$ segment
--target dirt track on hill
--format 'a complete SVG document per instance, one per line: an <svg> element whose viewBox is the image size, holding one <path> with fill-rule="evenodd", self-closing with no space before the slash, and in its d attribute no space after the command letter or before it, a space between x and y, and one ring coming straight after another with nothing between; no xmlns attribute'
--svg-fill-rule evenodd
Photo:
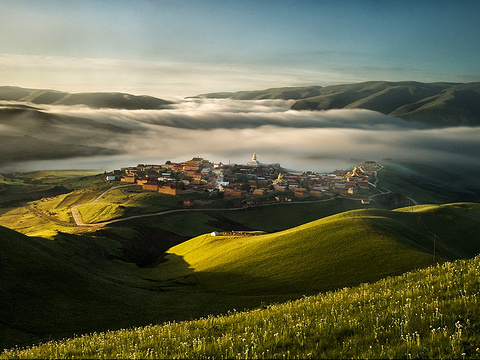
<svg viewBox="0 0 480 360"><path fill-rule="evenodd" d="M47 220L49 220L64 226L68 226L72 227L77 226L77 225L67 222L60 220L53 216L49 215L48 215L29 205L25 207L26 209L34 214Z"/></svg>

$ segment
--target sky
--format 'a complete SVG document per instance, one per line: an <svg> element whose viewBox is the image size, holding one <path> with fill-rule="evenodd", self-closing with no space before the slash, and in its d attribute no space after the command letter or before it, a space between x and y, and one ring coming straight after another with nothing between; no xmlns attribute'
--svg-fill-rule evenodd
<svg viewBox="0 0 480 360"><path fill-rule="evenodd" d="M375 80L398 80L466 82L480 81L480 1L473 0L435 1L379 1L265 0L261 1L205 0L137 0L133 1L111 0L85 1L53 0L2 0L0 16L0 84L36 88L48 88L73 92L100 91L118 91L169 98L191 96L206 92L249 90L283 86L328 85Z"/></svg>

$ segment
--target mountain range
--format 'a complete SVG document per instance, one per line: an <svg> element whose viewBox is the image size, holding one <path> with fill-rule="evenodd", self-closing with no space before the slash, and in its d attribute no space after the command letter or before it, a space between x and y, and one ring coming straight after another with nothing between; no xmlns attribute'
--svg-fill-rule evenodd
<svg viewBox="0 0 480 360"><path fill-rule="evenodd" d="M451 83L447 82L427 83L408 81L402 82L370 81L360 83L325 86L285 87L248 91L205 93L193 97L196 98L246 100L280 99L296 101L291 105L291 110L366 109L410 121L418 121L433 127L456 126L480 126L480 83ZM56 90L32 89L3 85L0 89L0 100L22 102L41 105L84 105L91 108L134 109L162 109L173 103L166 100L146 95L140 96L116 92L70 93ZM28 109L28 104L22 106Z"/></svg>
<svg viewBox="0 0 480 360"><path fill-rule="evenodd" d="M0 100L26 102L37 104L62 105L85 105L92 108L109 108L128 109L132 110L139 109L160 109L167 105L171 104L171 102L151 96L138 96L124 93L112 92L70 93L61 91L40 89L31 89L9 86L2 86L0 89Z"/></svg>
<svg viewBox="0 0 480 360"><path fill-rule="evenodd" d="M297 110L363 109L367 109L407 120L417 121L433 126L476 126L480 124L480 83L436 83L371 81L360 83L328 86L324 87L318 86L273 88L264 90L246 91L227 93L212 93L197 95L201 98L227 98L238 100L291 99L295 100L290 109Z"/></svg>

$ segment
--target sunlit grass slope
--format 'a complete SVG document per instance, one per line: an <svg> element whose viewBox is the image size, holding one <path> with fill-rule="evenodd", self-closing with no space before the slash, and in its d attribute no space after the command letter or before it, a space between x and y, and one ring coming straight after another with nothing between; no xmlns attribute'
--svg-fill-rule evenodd
<svg viewBox="0 0 480 360"><path fill-rule="evenodd" d="M141 268L124 261L140 243L147 241L134 229L107 229L112 236L109 240L101 232L78 235L59 232L48 239L27 237L7 229L0 229L0 346L24 345L96 331L103 331L174 320L187 320L210 314L226 313L230 309L258 308L262 303L268 304L376 280L432 264L433 232L437 234L436 261L473 256L479 252L479 204L453 204L441 206L415 207L391 211L370 209L345 212L277 233L247 237L213 237L206 234L171 248L167 261ZM187 217L176 218L169 226L205 229L206 214L197 214L198 219L192 223ZM15 223L27 233L27 224L35 221L20 214L4 214L6 222L22 217L25 223ZM119 235L129 244L123 246L115 240ZM65 202L76 202L74 198L64 197ZM162 219L166 223L172 221L173 217ZM41 227L31 230L41 232Z"/></svg>
<svg viewBox="0 0 480 360"><path fill-rule="evenodd" d="M101 175L97 171L66 170L62 171L39 171L17 174L0 174L0 203L4 206L9 206L18 204L22 202L54 197L75 190L82 188L100 186L105 184Z"/></svg>
<svg viewBox="0 0 480 360"><path fill-rule="evenodd" d="M78 208L84 222L89 223L95 223L115 219L124 216L153 213L178 207L181 202L177 197L151 192L126 192L120 188L110 192L96 202L92 202L86 203Z"/></svg>
<svg viewBox="0 0 480 360"><path fill-rule="evenodd" d="M4 226L22 233L29 236L38 236L50 238L56 235L59 231L66 232L78 232L78 228L73 227L74 223L71 213L70 207L92 201L109 187L103 181L99 183L94 183L90 186L84 189L79 189L63 194L56 196L47 196L43 195L40 199L9 208L0 208L0 226ZM63 222L60 224L55 221Z"/></svg>
<svg viewBox="0 0 480 360"><path fill-rule="evenodd" d="M0 357L7 358L206 358L336 358L480 358L480 282L480 257L472 259L446 263L377 282L270 306L265 309L239 313L233 312L226 316L204 318L199 320L94 334L82 337L44 344L23 350L16 349L4 352Z"/></svg>
<svg viewBox="0 0 480 360"><path fill-rule="evenodd" d="M175 272L176 267L184 269L177 276L193 275L200 286L219 293L239 294L280 293L310 293L329 290L377 280L387 276L397 275L413 269L429 266L435 261L442 262L446 260L472 256L480 252L480 224L478 217L480 210L480 204L454 204L443 206L434 206L418 209L413 212L407 209L399 211L377 210L356 210L328 217L281 232L259 236L239 237L203 235L171 248L167 257L170 261L158 267L159 276L170 276L170 271ZM432 235L434 231L438 234L435 243ZM435 245L435 259L432 257Z"/></svg>

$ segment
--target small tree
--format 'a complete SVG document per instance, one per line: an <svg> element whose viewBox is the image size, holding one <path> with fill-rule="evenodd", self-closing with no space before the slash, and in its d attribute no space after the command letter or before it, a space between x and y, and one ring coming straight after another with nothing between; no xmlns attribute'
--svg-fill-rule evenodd
<svg viewBox="0 0 480 360"><path fill-rule="evenodd" d="M250 189L250 184L247 182L243 182L241 186L240 185L240 190L244 190L249 191Z"/></svg>
<svg viewBox="0 0 480 360"><path fill-rule="evenodd" d="M181 190L185 190L185 185L182 181L179 181L175 182L175 184L176 188Z"/></svg>

